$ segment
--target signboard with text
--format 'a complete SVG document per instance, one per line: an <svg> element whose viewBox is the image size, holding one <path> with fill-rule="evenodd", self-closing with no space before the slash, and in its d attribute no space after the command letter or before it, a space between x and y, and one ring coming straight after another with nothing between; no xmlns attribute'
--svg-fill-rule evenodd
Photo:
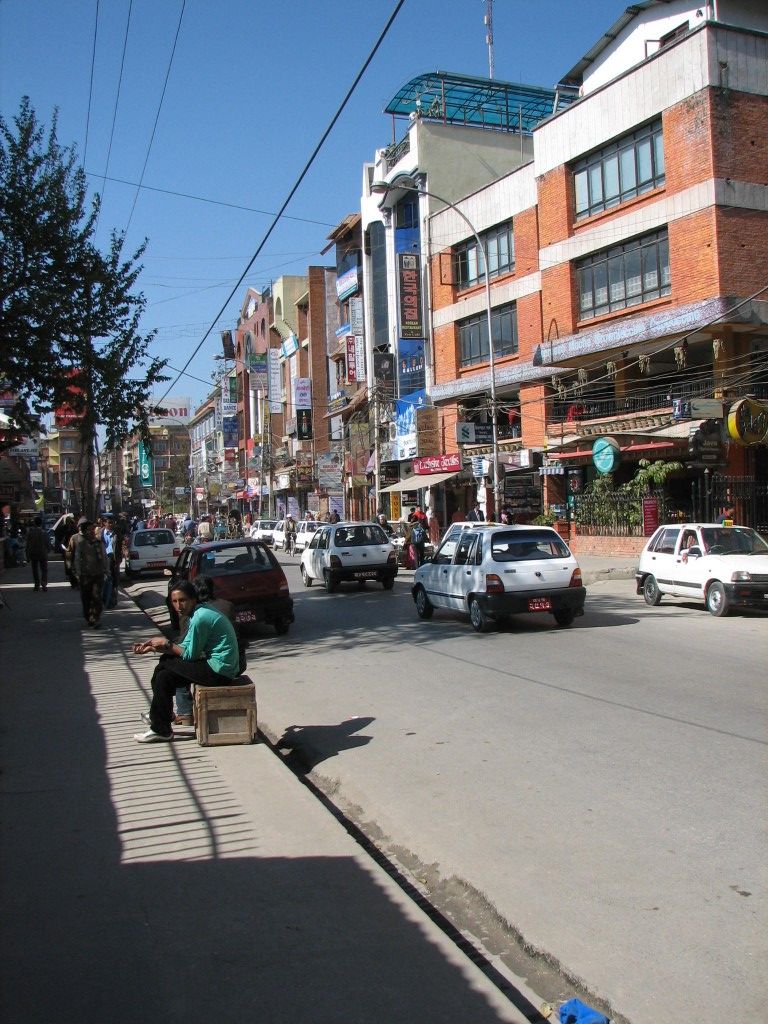
<svg viewBox="0 0 768 1024"><path fill-rule="evenodd" d="M416 339L425 337L422 315L421 288L421 262L419 254L407 253L398 253L399 311L400 315L399 334L401 338Z"/></svg>

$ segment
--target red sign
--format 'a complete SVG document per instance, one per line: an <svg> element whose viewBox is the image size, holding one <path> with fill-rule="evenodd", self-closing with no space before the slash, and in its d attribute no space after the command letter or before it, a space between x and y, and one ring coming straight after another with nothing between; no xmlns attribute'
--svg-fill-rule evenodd
<svg viewBox="0 0 768 1024"><path fill-rule="evenodd" d="M644 536L649 537L653 535L659 525L659 506L658 499L651 497L642 499L642 507Z"/></svg>
<svg viewBox="0 0 768 1024"><path fill-rule="evenodd" d="M356 353L355 340L354 336L348 336L346 340L346 357L347 379L348 383L353 383L357 381L356 363Z"/></svg>
<svg viewBox="0 0 768 1024"><path fill-rule="evenodd" d="M458 473L461 469L461 453L452 453L434 456L418 457L413 460L413 473L423 475L441 473Z"/></svg>

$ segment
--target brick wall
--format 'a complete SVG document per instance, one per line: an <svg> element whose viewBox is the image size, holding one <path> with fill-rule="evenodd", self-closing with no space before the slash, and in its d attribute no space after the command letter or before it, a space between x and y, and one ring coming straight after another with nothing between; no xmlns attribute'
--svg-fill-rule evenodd
<svg viewBox="0 0 768 1024"><path fill-rule="evenodd" d="M588 555L604 557L616 556L625 557L639 556L648 540L644 537L620 537L579 535L576 526L572 523L570 539L566 539L573 553L577 558L581 555Z"/></svg>
<svg viewBox="0 0 768 1024"><path fill-rule="evenodd" d="M768 133L765 128L768 123L768 97L717 89L710 90L712 144L714 149L714 172L717 177L764 184L768 184Z"/></svg>
<svg viewBox="0 0 768 1024"><path fill-rule="evenodd" d="M720 294L746 296L765 286L768 266L768 213L729 207L718 207L716 213L717 250L719 262ZM759 297L766 300L768 292Z"/></svg>
<svg viewBox="0 0 768 1024"><path fill-rule="evenodd" d="M717 257L715 208L710 208L671 222L668 226L672 291L672 300L677 304L688 303L711 297L719 293L719 275Z"/></svg>

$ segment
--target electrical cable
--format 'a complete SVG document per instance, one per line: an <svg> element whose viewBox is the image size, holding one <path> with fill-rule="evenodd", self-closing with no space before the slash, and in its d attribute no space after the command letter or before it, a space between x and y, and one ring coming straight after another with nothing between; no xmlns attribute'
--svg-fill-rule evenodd
<svg viewBox="0 0 768 1024"><path fill-rule="evenodd" d="M206 340L253 265L293 197L298 190L318 154L334 127L367 69L387 35L406 0L397 0L395 6L378 38L328 125L301 172L263 237L251 259L215 317L212 323L184 365L183 370L186 370ZM177 382L177 378L160 399L160 404L173 389Z"/></svg>
<svg viewBox="0 0 768 1024"><path fill-rule="evenodd" d="M145 191L150 191L181 198L189 199L208 204L220 206L241 211L254 213L271 217L275 216L274 212L223 201L203 197L193 194L142 184L117 177L98 174L94 172L86 171L87 176L139 188ZM331 223L292 215L284 214L282 219L289 220L331 228L337 226Z"/></svg>
<svg viewBox="0 0 768 1024"><path fill-rule="evenodd" d="M132 10L133 0L129 0L129 7L121 59L119 78L111 127L105 168L102 185L101 199L94 229L94 235L98 227L99 220L103 201L106 182L106 177L108 172L112 146L120 97L127 46Z"/></svg>
<svg viewBox="0 0 768 1024"><path fill-rule="evenodd" d="M92 56L90 73L89 90L84 146L83 159L83 164L86 161L89 135L91 107L93 92L93 85L99 16L99 8L100 0L96 0L96 5L94 29L92 49Z"/></svg>
<svg viewBox="0 0 768 1024"><path fill-rule="evenodd" d="M126 226L124 230L124 237L126 236L130 227L143 181L154 140L172 67L186 5L186 0L182 0L178 22L164 81L158 106L147 150L131 208Z"/></svg>

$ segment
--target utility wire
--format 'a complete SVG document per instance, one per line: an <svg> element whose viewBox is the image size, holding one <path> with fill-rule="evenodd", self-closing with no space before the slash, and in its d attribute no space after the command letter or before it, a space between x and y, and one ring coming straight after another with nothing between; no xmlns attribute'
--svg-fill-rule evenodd
<svg viewBox="0 0 768 1024"><path fill-rule="evenodd" d="M119 103L129 31L133 2L133 0L130 0L122 53L119 78L110 134L106 163L102 184L102 190L101 199L94 232L98 229L98 224L103 200L106 181L109 165Z"/></svg>
<svg viewBox="0 0 768 1024"><path fill-rule="evenodd" d="M83 164L86 161L89 136L91 105L93 93L93 86L97 40L99 13L99 4L100 0L96 0L96 7L94 28L92 50L92 57L90 75L89 91L83 159Z"/></svg>
<svg viewBox="0 0 768 1024"><path fill-rule="evenodd" d="M276 216L274 212L209 198L183 192L151 186L112 176L103 175L92 172L86 171L87 176L100 178L104 181L108 181L127 185L139 188L145 191L151 191L163 194L192 200L242 211L255 213L271 217ZM334 227L335 225L329 222L289 215L285 214L282 218L325 227Z"/></svg>
<svg viewBox="0 0 768 1024"><path fill-rule="evenodd" d="M313 163L317 155L340 117L357 86L387 35L405 0L398 0L387 22L330 122L327 126L296 181L263 237L251 259L202 338L189 357L181 370L186 371L195 356L199 351L245 278L250 269L260 254L263 248ZM160 399L160 403L169 395L178 381L178 376Z"/></svg>
<svg viewBox="0 0 768 1024"><path fill-rule="evenodd" d="M143 181L155 136L160 115L171 71L186 4L186 0L182 0L181 8L174 39L161 94L148 146L143 165L126 226L124 230L124 237L127 236Z"/></svg>

